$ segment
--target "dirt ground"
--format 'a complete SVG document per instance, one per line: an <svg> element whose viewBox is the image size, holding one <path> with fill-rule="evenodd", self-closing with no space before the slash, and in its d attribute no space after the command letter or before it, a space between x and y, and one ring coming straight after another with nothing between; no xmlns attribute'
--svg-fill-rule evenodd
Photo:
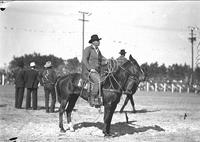
<svg viewBox="0 0 200 142"><path fill-rule="evenodd" d="M117 136L113 138L104 138L102 133L103 123L103 114L100 114L97 109L90 107L88 103L82 99L79 98L72 115L73 125L74 123L75 132L60 133L58 125L58 113L46 113L44 107L44 94L42 86L39 88L38 97L38 110L28 110L24 109L25 103L25 97L23 103L23 109L14 109L14 86L0 86L0 141L5 142L15 141L8 139L17 138L15 142L29 142L33 141L44 142L48 141L53 142L101 142L103 141L108 142L112 141L117 142L167 142L200 142L200 95L184 93L182 94L178 93L146 92L138 91L134 97L135 100L137 113L131 113L131 107L129 103L125 110L128 116L129 123L126 122L125 113L119 113L119 110L124 100L125 96L122 97L120 102L113 117L111 128L111 132L116 134ZM64 116L64 125L66 128L66 116ZM56 102L56 108L58 111L59 104ZM185 114L188 116L184 119Z"/></svg>

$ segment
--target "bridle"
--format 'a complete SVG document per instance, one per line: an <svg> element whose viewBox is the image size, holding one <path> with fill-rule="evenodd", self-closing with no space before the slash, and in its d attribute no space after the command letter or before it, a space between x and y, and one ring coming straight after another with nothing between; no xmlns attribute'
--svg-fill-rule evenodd
<svg viewBox="0 0 200 142"><path fill-rule="evenodd" d="M124 68L125 67L120 66L119 67L129 74L129 75L125 83L126 84L128 80L130 80L135 81L138 85L140 81L138 76L137 75L132 73ZM131 60L130 62L131 64L135 66ZM127 62L128 62L128 61L127 60ZM124 64L125 64L125 63L124 62ZM140 69L141 71L141 68Z"/></svg>
<svg viewBox="0 0 200 142"><path fill-rule="evenodd" d="M132 73L123 67L123 65L118 65L118 64L118 62L116 62L117 64L115 64L117 67L118 69L118 66L122 69L123 70L128 73L128 77L125 83L123 84L127 84L127 81L133 81L137 83L137 85L138 85L140 81L138 76L137 75ZM114 69L113 68L117 68L115 66L113 67L110 65L108 66L112 68L109 69L108 70L108 74L110 74L115 81L117 83L121 90L123 90L123 88L114 76L113 73ZM129 61L131 64L135 66L133 62L129 60L124 63L124 64ZM141 69L140 67L140 71L143 72ZM110 85L114 88L112 84Z"/></svg>

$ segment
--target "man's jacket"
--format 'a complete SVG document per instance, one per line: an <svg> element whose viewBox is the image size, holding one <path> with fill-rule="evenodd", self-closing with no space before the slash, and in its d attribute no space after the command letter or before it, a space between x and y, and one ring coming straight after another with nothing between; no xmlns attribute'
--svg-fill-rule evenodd
<svg viewBox="0 0 200 142"><path fill-rule="evenodd" d="M127 60L125 56L121 55L121 56L117 58L118 65L120 66L124 64L126 61L127 63Z"/></svg>
<svg viewBox="0 0 200 142"><path fill-rule="evenodd" d="M98 54L95 49L92 45L90 46L85 48L83 55L82 64L82 75L83 79L87 79L90 71L91 69L95 69L98 73L100 73L101 67L101 66L106 64L106 58L102 56L101 51L100 53L100 49Z"/></svg>
<svg viewBox="0 0 200 142"><path fill-rule="evenodd" d="M49 68L45 70L42 74L42 79L44 87L49 88L54 87L55 81L56 83L56 77L57 79L56 72L51 68Z"/></svg>
<svg viewBox="0 0 200 142"><path fill-rule="evenodd" d="M38 88L39 78L39 72L37 70L33 69L29 69L25 71L25 87L28 88Z"/></svg>
<svg viewBox="0 0 200 142"><path fill-rule="evenodd" d="M15 74L14 76L15 78L15 87L25 87L25 79L24 81L25 70L21 68L19 68Z"/></svg>

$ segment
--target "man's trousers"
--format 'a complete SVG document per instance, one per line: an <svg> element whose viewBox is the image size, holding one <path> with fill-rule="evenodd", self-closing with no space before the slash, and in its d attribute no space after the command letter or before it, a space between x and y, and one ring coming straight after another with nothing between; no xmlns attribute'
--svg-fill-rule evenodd
<svg viewBox="0 0 200 142"><path fill-rule="evenodd" d="M45 97L45 106L46 112L49 112L49 97L51 93L51 101L50 112L54 112L55 110L56 97L55 88L52 86L53 87L49 88L44 87Z"/></svg>
<svg viewBox="0 0 200 142"><path fill-rule="evenodd" d="M15 87L15 108L21 108L22 106L23 99L24 95L24 87Z"/></svg>
<svg viewBox="0 0 200 142"><path fill-rule="evenodd" d="M37 88L27 88L26 104L26 109L29 109L31 106L31 94L32 96L32 107L35 111L37 108Z"/></svg>

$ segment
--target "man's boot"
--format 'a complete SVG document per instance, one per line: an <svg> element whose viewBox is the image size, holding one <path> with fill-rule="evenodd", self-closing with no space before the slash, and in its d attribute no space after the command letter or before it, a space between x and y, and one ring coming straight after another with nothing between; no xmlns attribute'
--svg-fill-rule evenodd
<svg viewBox="0 0 200 142"><path fill-rule="evenodd" d="M95 95L93 92L90 97L89 103L90 101L90 106L94 107L92 106L99 107L102 105L102 97L97 96L96 92Z"/></svg>
<svg viewBox="0 0 200 142"><path fill-rule="evenodd" d="M95 103L95 98L93 94L90 94L89 99L89 103L91 107L93 107Z"/></svg>

